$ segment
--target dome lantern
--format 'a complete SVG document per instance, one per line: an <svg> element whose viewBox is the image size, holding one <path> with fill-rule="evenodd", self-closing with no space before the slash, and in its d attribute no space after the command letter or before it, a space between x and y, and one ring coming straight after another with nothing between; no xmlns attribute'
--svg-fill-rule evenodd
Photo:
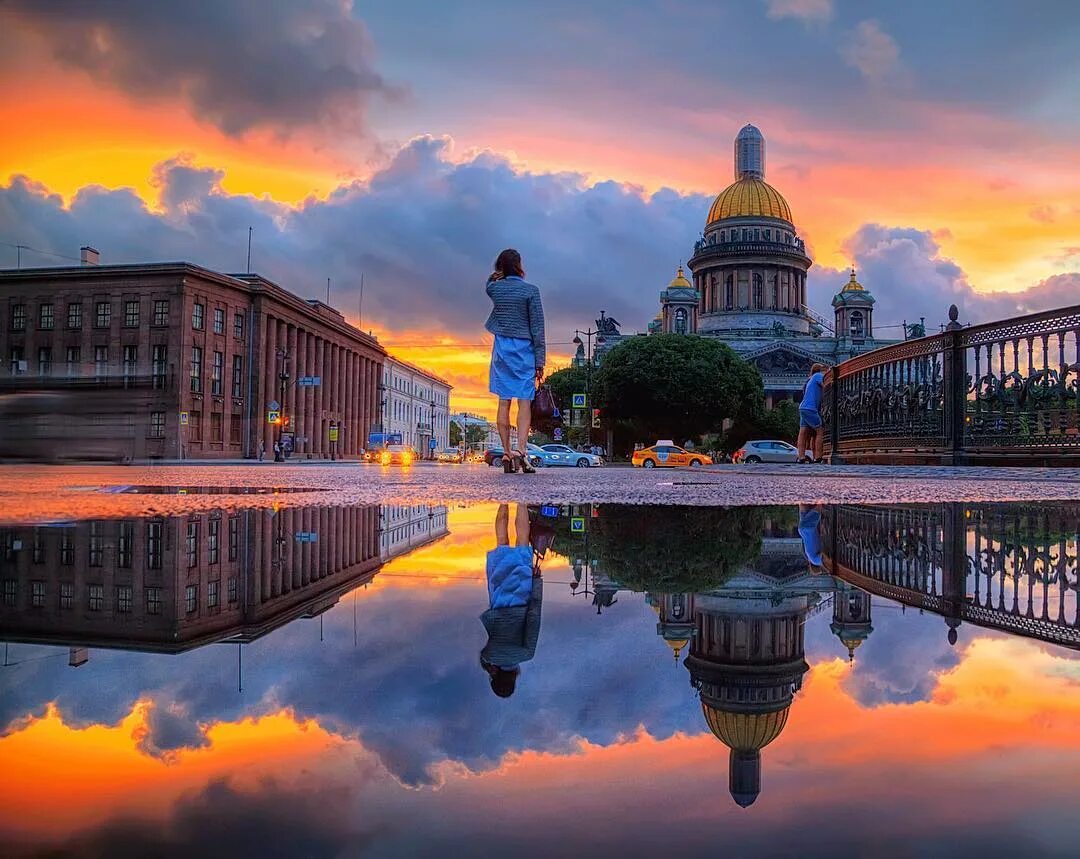
<svg viewBox="0 0 1080 859"><path fill-rule="evenodd" d="M749 178L763 180L765 175L765 140L760 130L751 124L747 124L740 131L735 140L734 150L735 160L735 180Z"/></svg>

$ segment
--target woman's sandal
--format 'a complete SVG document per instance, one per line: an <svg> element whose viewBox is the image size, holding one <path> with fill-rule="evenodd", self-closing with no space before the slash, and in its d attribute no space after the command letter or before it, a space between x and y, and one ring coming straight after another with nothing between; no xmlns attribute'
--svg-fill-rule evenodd
<svg viewBox="0 0 1080 859"><path fill-rule="evenodd" d="M529 462L528 458L519 451L513 451L515 458L520 461L520 466L522 473L531 474L536 473L535 467Z"/></svg>
<svg viewBox="0 0 1080 859"><path fill-rule="evenodd" d="M516 464L516 458L510 454L504 453L502 459L504 473L509 474L515 473L517 469Z"/></svg>

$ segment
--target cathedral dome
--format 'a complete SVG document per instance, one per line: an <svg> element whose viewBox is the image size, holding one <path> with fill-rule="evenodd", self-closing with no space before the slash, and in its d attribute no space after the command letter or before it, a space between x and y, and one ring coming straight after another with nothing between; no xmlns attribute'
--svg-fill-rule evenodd
<svg viewBox="0 0 1080 859"><path fill-rule="evenodd" d="M706 722L714 735L731 749L745 751L760 750L776 739L785 727L790 707L785 707L778 711L766 713L742 713L723 710L711 706L703 701L702 708Z"/></svg>
<svg viewBox="0 0 1080 859"><path fill-rule="evenodd" d="M741 217L769 217L792 223L792 215L788 203L778 191L763 180L752 176L744 176L730 185L717 196L709 212L707 224L726 218Z"/></svg>
<svg viewBox="0 0 1080 859"><path fill-rule="evenodd" d="M857 281L855 268L853 266L850 272L850 281L844 285L841 291L844 292L860 292L865 291L865 288Z"/></svg>
<svg viewBox="0 0 1080 859"><path fill-rule="evenodd" d="M679 265L676 277L668 284L668 289L693 289L693 285L691 283L684 275L683 267Z"/></svg>

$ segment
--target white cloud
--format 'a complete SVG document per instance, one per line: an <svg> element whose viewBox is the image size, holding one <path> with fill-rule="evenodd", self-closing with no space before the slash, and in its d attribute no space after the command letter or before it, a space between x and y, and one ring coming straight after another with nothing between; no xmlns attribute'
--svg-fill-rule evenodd
<svg viewBox="0 0 1080 859"><path fill-rule="evenodd" d="M848 64L859 70L863 77L872 83L880 83L896 75L900 70L900 52L899 47L893 38L883 30L877 21L870 19L859 23L840 48L841 55Z"/></svg>
<svg viewBox="0 0 1080 859"><path fill-rule="evenodd" d="M805 23L829 21L833 13L833 0L765 0L767 9L767 16L771 19L795 18L801 20Z"/></svg>

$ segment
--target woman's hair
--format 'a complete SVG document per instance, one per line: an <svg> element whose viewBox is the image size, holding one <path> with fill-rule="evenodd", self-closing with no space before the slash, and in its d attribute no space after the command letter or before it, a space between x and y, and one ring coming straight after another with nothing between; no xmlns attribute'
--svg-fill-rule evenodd
<svg viewBox="0 0 1080 859"><path fill-rule="evenodd" d="M524 277L524 270L522 266L521 255L516 249L509 248L502 251L498 256L494 265L494 276L499 278L511 276Z"/></svg>

